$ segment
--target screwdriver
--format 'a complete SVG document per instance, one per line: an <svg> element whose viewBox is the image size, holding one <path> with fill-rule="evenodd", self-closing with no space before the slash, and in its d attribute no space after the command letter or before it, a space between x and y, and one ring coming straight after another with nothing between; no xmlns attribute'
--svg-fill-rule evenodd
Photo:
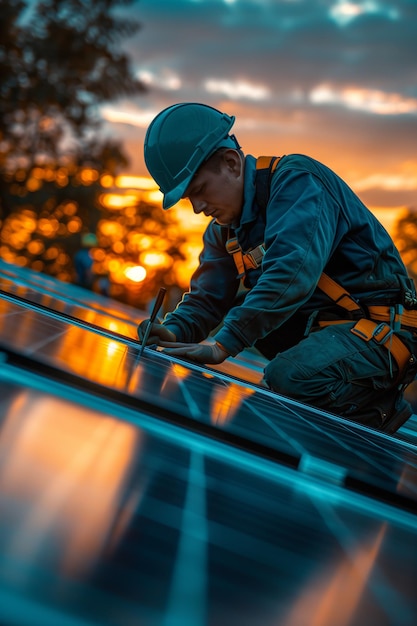
<svg viewBox="0 0 417 626"><path fill-rule="evenodd" d="M166 294L166 288L161 287L156 298L145 332L143 337L142 342L139 353L137 358L139 359L142 355L150 334L151 329L152 325L156 318L161 307Z"/></svg>

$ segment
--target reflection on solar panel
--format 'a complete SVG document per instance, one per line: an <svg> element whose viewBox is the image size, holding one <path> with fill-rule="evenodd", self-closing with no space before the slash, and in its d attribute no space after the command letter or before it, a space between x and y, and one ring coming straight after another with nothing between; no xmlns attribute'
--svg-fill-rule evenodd
<svg viewBox="0 0 417 626"><path fill-rule="evenodd" d="M196 626L294 626L413 625L417 603L415 591L417 522L417 447L412 424L400 429L397 437L384 435L269 392L259 385L263 362L250 352L217 368L200 367L147 348L139 361L135 327L145 313L27 271L0 263L0 416L0 624Z"/></svg>

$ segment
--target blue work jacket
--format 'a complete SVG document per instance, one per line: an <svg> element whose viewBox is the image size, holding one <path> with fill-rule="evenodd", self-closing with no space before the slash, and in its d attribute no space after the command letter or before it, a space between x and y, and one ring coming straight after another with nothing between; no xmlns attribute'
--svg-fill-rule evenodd
<svg viewBox="0 0 417 626"><path fill-rule="evenodd" d="M200 342L222 323L215 337L233 356L272 334L294 316L305 326L313 312L327 310L335 305L317 286L323 270L363 304L392 304L399 301L400 293L398 275L407 276L406 269L388 233L345 182L326 166L307 156L292 154L282 158L271 179L269 200L264 210L257 205L255 183L256 159L249 154L245 159L244 201L239 222L232 225L234 230L211 221L204 234L199 266L191 279L190 288L174 311L166 316L164 323L176 336L178 341ZM245 281L247 292L240 305L235 305L240 283L233 257L226 251L226 242L231 234L235 235L244 253L264 242L266 251L260 268L247 271Z"/></svg>

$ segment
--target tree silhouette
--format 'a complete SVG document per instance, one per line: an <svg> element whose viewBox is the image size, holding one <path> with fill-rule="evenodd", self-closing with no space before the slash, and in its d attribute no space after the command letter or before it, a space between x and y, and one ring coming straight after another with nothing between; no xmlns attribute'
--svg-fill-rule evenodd
<svg viewBox="0 0 417 626"><path fill-rule="evenodd" d="M128 57L122 50L122 42L140 29L139 22L118 16L117 9L128 7L134 0L44 0L36 3L19 0L0 0L0 69L1 73L0 94L0 257L69 281L75 280L74 257L86 233L95 233L97 237L94 265L98 274L109 275L109 267L125 267L139 263L139 257L147 252L149 261L146 280L140 285L133 281L117 282L115 271L114 295L123 299L133 299L142 308L153 295L157 284L166 284L172 291L175 287L174 261L184 258L179 249L185 238L172 226L173 218L156 207L142 202L136 207L127 206L115 215L100 203L104 179L112 179L129 164L121 145L100 135L99 107L113 99L144 93L144 86L135 76ZM99 227L107 222L122 229L124 234L116 242L109 229ZM163 258L170 258L165 264L152 264L152 259ZM147 249L151 241L154 251ZM163 241L169 235L171 242Z"/></svg>
<svg viewBox="0 0 417 626"><path fill-rule="evenodd" d="M412 208L408 208L398 220L396 223L395 230L393 234L393 237L409 273L413 278L417 285L417 212Z"/></svg>
<svg viewBox="0 0 417 626"><path fill-rule="evenodd" d="M31 5L20 0L0 1L1 21L0 67L2 74L0 97L1 168L10 172L23 165L27 170L34 165L58 160L63 154L76 159L93 151L97 152L99 121L97 112L99 104L124 96L130 96L144 91L144 86L135 77L128 57L120 50L120 43L139 29L139 23L132 20L122 20L111 12L120 5L130 4L132 0L46 0L36 3L30 12Z"/></svg>

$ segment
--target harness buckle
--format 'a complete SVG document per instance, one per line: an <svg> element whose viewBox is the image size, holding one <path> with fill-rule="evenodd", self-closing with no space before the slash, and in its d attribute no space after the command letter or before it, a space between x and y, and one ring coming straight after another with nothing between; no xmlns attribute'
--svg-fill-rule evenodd
<svg viewBox="0 0 417 626"><path fill-rule="evenodd" d="M248 268L255 269L259 268L261 266L263 257L264 257L266 251L265 250L264 244L261 244L256 247L248 252L244 256L245 264Z"/></svg>
<svg viewBox="0 0 417 626"><path fill-rule="evenodd" d="M351 329L351 332L367 342L373 340L379 344L384 344L392 333L393 332L390 326L383 322L379 324L365 318L361 318Z"/></svg>
<svg viewBox="0 0 417 626"><path fill-rule="evenodd" d="M372 338L377 344L385 343L390 335L393 333L393 329L389 325L385 323L381 323L376 326L372 333Z"/></svg>
<svg viewBox="0 0 417 626"><path fill-rule="evenodd" d="M228 239L226 243L226 248L227 252L231 255L235 254L237 252L241 251L237 238L238 237L233 237L229 239Z"/></svg>

